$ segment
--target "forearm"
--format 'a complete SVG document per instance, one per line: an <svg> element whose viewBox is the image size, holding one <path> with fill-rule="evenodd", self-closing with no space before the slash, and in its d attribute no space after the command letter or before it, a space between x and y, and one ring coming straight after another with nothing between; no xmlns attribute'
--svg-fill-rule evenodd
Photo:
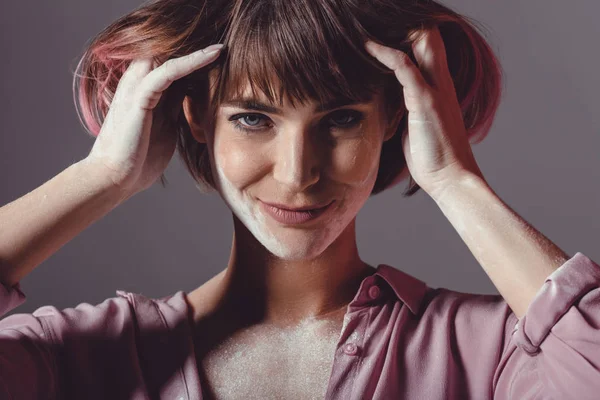
<svg viewBox="0 0 600 400"><path fill-rule="evenodd" d="M467 176L447 188L433 199L456 230L515 314L520 319L526 312L529 305L549 275L571 258L546 237L529 224L500 199L486 182L476 177Z"/></svg>
<svg viewBox="0 0 600 400"><path fill-rule="evenodd" d="M0 282L10 286L15 284L87 227L108 213L125 199L109 181L87 164L86 159L72 165L39 187L14 201L0 208Z"/></svg>

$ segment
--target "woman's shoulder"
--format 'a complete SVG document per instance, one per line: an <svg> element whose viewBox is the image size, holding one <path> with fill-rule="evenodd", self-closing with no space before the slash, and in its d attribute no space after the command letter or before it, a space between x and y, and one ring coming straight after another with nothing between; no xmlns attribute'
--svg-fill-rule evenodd
<svg viewBox="0 0 600 400"><path fill-rule="evenodd" d="M87 302L81 302L73 307L59 308L53 305L45 305L38 308L31 313L16 313L0 319L0 331L11 330L29 331L29 333L43 336L48 335L56 342L62 342L74 337L81 338L88 336L100 336L106 339L122 337L126 333L132 333L147 325L159 328L168 328L167 321L177 321L186 311L184 296L182 291L164 297L154 298L139 293L117 290L116 295L95 303ZM5 304L11 300L13 308L25 302L26 297L19 287L4 288Z"/></svg>
<svg viewBox="0 0 600 400"><path fill-rule="evenodd" d="M459 291L444 287L439 287L435 288L430 286L424 281L412 275L389 264L379 264L376 274L386 282L392 289L398 299L410 306L416 314L422 314L427 311L443 311L448 312L453 309L462 308L471 309L475 308L484 311L491 308L503 307L507 306L502 296L498 294L479 294Z"/></svg>
<svg viewBox="0 0 600 400"><path fill-rule="evenodd" d="M484 322L504 326L508 329L517 323L517 319L502 296L498 294L481 294L459 291L444 287L433 287L406 272L387 264L381 264L378 269L378 273L393 290L398 300L406 304L421 323L434 324L438 322L446 323L451 320L456 326L468 329L468 327Z"/></svg>
<svg viewBox="0 0 600 400"><path fill-rule="evenodd" d="M10 371L12 375L2 376L0 387L19 393L31 389L43 394L34 398L63 398L54 394L61 390L80 394L74 397L81 398L91 391L106 394L105 398L123 398L131 393L123 393L143 381L142 370L156 378L181 367L181 357L193 353L188 340L184 340L189 331L186 324L177 325L184 302L182 291L163 298L152 298L145 295L118 290L115 297L110 297L96 303L83 302L73 307L61 308L49 305L40 307L31 313L12 314L0 320L0 371ZM11 302L12 305L24 302L25 296L19 287L4 287L4 293L0 287L0 301ZM25 382L37 382L34 387ZM64 381L61 377L69 377Z"/></svg>
<svg viewBox="0 0 600 400"><path fill-rule="evenodd" d="M441 287L431 289L428 293L427 306L423 314L423 319L442 323L447 325L449 321L452 329L457 335L461 334L466 336L479 335L483 332L499 331L505 337L509 337L517 324L518 319L502 296L498 294L481 294L459 291Z"/></svg>

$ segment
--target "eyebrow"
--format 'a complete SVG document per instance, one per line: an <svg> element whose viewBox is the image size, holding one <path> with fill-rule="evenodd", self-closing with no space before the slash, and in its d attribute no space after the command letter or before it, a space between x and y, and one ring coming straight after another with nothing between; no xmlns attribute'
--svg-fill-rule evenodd
<svg viewBox="0 0 600 400"><path fill-rule="evenodd" d="M222 107L230 106L240 108L264 112L278 115L282 115L283 111L280 109L271 105L265 104L254 98L247 97L245 98L234 98L226 101L221 104ZM315 112L319 113L345 106L362 104L370 101L373 98L368 98L361 102L357 102L350 99L342 98L338 98L319 105L316 108Z"/></svg>

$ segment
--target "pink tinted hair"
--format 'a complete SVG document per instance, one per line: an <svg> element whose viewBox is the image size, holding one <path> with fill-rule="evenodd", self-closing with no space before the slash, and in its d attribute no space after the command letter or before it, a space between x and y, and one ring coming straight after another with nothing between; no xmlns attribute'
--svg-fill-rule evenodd
<svg viewBox="0 0 600 400"><path fill-rule="evenodd" d="M367 54L362 45L367 38L404 51L415 61L411 48L421 29L437 24L444 40L449 66L471 144L481 142L489 132L501 99L502 69L492 50L480 32L479 24L434 1L390 0L245 0L154 0L146 3L111 24L96 36L87 47L76 68L73 84L74 98L80 120L90 135L98 135L121 76L134 58L152 58L158 63L190 53L216 43L223 43L226 47L217 61L175 82L163 96L170 96L169 92L186 94L197 104L214 110L225 99L238 92L249 82L254 93L259 90L274 103L277 99L281 105L285 95L292 104L310 99L321 103L332 98L367 99L378 89L383 90L387 117L404 107L402 89L393 73ZM376 194L409 176L409 185L403 196L411 196L420 189L408 172L401 146L401 137L407 130L406 113L395 135L383 145L378 176L371 194ZM172 133L178 136L177 151L195 181L215 189L206 145L194 139L183 113L179 113ZM208 102L208 73L213 70L218 74L215 96Z"/></svg>

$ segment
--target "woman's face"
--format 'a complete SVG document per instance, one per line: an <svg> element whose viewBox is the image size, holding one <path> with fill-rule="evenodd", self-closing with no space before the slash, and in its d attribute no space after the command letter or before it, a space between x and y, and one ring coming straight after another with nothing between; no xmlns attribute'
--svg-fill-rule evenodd
<svg viewBox="0 0 600 400"><path fill-rule="evenodd" d="M265 97L251 99L251 90L245 90L243 100L253 101L254 105L231 101L221 104L216 113L213 133L206 137L214 179L219 193L232 211L262 245L277 257L287 260L311 259L322 253L342 232L355 217L368 198L376 180L382 143L393 135L393 129L386 130L380 95L376 95L372 102L340 106L320 111L314 102L292 108L287 99L282 108L268 103ZM294 224L279 221L264 210L264 202L286 205L291 208L332 203L324 214L306 223ZM257 109L256 104L270 106L269 110Z"/></svg>

